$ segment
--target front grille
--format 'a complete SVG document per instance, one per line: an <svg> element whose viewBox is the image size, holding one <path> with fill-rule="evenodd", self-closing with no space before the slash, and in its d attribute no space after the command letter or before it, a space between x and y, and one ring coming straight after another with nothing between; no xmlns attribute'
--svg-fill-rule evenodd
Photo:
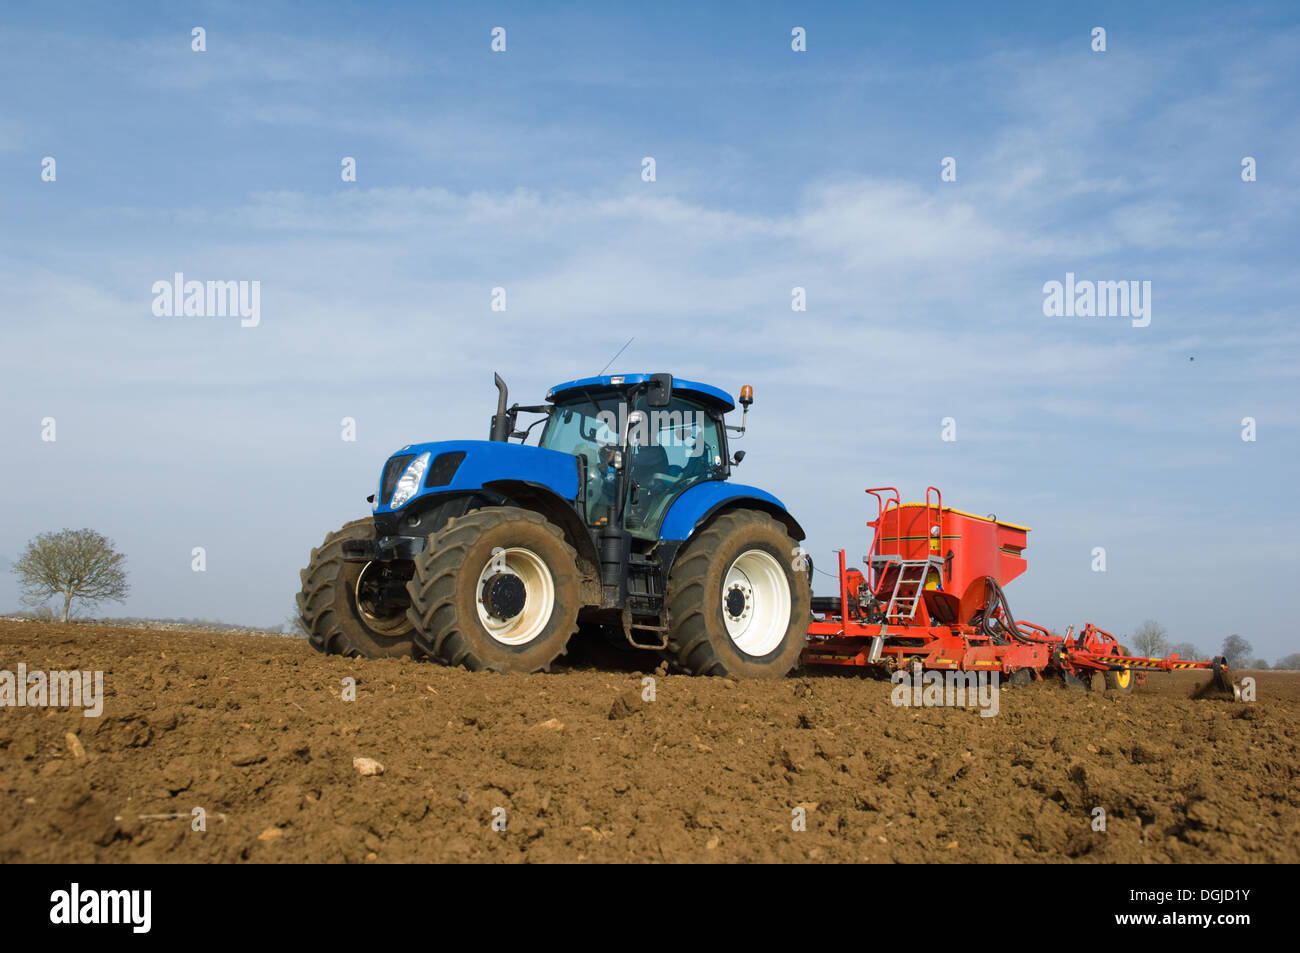
<svg viewBox="0 0 1300 953"><path fill-rule="evenodd" d="M407 466L415 458L414 454L392 456L387 462L384 468L381 481L381 492L380 501L382 505L387 505L391 499L397 483Z"/></svg>
<svg viewBox="0 0 1300 953"><path fill-rule="evenodd" d="M426 479L425 487L429 488L445 486L451 482L467 453L462 451L439 454L433 461Z"/></svg>

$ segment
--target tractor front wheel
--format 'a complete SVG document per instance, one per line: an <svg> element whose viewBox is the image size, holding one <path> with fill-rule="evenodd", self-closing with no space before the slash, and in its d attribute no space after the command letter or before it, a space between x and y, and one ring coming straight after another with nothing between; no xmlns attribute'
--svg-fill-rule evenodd
<svg viewBox="0 0 1300 953"><path fill-rule="evenodd" d="M425 551L415 558L415 573L407 586L411 604L408 614L417 647L435 660L476 670L487 669L505 673L546 671L563 654L574 631L581 597L576 552L557 527L535 512L513 507L485 507L453 519L428 538Z"/></svg>
<svg viewBox="0 0 1300 953"><path fill-rule="evenodd" d="M693 674L730 675L745 678L782 678L795 666L805 643L810 615L810 580L794 540L780 523L764 513L742 510L722 514L688 542L670 570L666 596L670 628L668 656Z"/></svg>
<svg viewBox="0 0 1300 953"><path fill-rule="evenodd" d="M406 616L407 605L402 586L410 571L410 563L401 561L365 562L343 560L343 543L350 540L374 540L375 532L371 519L348 522L338 531L328 534L320 547L313 548L308 567L300 572L302 588L297 597L300 619L311 646L323 653L370 658L414 656L413 628Z"/></svg>

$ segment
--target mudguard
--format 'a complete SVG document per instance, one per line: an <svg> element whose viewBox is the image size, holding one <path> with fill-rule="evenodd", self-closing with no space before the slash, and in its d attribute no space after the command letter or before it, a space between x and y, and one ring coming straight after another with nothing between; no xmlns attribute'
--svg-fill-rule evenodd
<svg viewBox="0 0 1300 953"><path fill-rule="evenodd" d="M660 539L671 541L684 541L715 512L736 504L767 512L785 525L796 540L803 540L806 535L799 523L791 516L782 502L773 495L755 487L720 481L710 481L694 485L681 494L673 503L665 517L660 533Z"/></svg>

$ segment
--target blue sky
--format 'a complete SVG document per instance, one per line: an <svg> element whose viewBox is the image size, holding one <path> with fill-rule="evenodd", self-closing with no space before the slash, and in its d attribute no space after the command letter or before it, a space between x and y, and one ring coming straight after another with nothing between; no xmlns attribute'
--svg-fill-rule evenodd
<svg viewBox="0 0 1300 953"><path fill-rule="evenodd" d="M757 394L741 477L777 492L805 525L819 566L866 551L867 485L896 484L913 499L933 482L954 506L1030 524L1029 572L1008 590L1018 616L1056 627L1092 621L1124 634L1149 617L1207 651L1237 631L1269 661L1300 648L1277 603L1297 573L1297 278L1300 20L1291 4L1012 4L990 12L969 4L477 5L261 4L7 7L0 17L0 198L1 562L39 531L87 524L111 536L128 555L133 595L101 611L277 625L290 613L299 569L326 531L361 515L385 455L409 441L485 435L498 370L520 400L538 399L550 384L595 372L633 335L615 370L664 370ZM261 324L216 317L154 317L152 285L181 271L190 279L260 281ZM1044 317L1043 285L1070 272L1082 279L1151 281L1152 319ZM18 605L12 574L2 572L0 609ZM357 182L340 181L342 157L356 157ZM190 571L192 547L206 547L207 572ZM507 312L489 309L494 286L507 288ZM790 50L792 27L807 29L807 52ZM794 286L807 288L808 311L790 310ZM940 161L956 158L957 181L940 182ZM1242 182L1242 157L1255 157L1258 181ZM506 52L489 49L494 26L506 28ZM342 417L357 420L357 440L340 440ZM190 50L194 26L206 29L206 53ZM943 417L956 419L957 441L940 440ZM642 157L656 158L656 182L642 181ZM57 441L42 441L42 418L56 418ZM1090 49L1095 26L1106 28L1106 53ZM1106 547L1107 572L1091 571L1096 546ZM1257 440L1242 441L1242 418L1256 418ZM56 181L41 181L43 157L56 159Z"/></svg>

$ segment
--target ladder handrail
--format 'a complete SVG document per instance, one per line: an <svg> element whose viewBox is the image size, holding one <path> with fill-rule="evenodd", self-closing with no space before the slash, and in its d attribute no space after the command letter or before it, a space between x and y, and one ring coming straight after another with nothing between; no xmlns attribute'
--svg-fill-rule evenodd
<svg viewBox="0 0 1300 953"><path fill-rule="evenodd" d="M942 527L943 511L941 491L936 487L928 486L926 492L926 533L930 540L928 550L933 553L940 553L942 548L943 531ZM931 507L931 493L935 495L937 503L936 517L932 522L930 517ZM938 526L938 537L933 536L931 531L934 526Z"/></svg>
<svg viewBox="0 0 1300 953"><path fill-rule="evenodd" d="M879 555L878 548L883 527L883 517L888 507L888 502L892 499L896 509L901 509L901 497L897 487L881 487L867 488L865 492L875 497L877 502L878 511L872 543L866 557L866 576L869 588L874 593L879 585L883 580L884 570L882 570L878 579L872 580L874 556ZM886 490L890 493L889 497L881 496Z"/></svg>

